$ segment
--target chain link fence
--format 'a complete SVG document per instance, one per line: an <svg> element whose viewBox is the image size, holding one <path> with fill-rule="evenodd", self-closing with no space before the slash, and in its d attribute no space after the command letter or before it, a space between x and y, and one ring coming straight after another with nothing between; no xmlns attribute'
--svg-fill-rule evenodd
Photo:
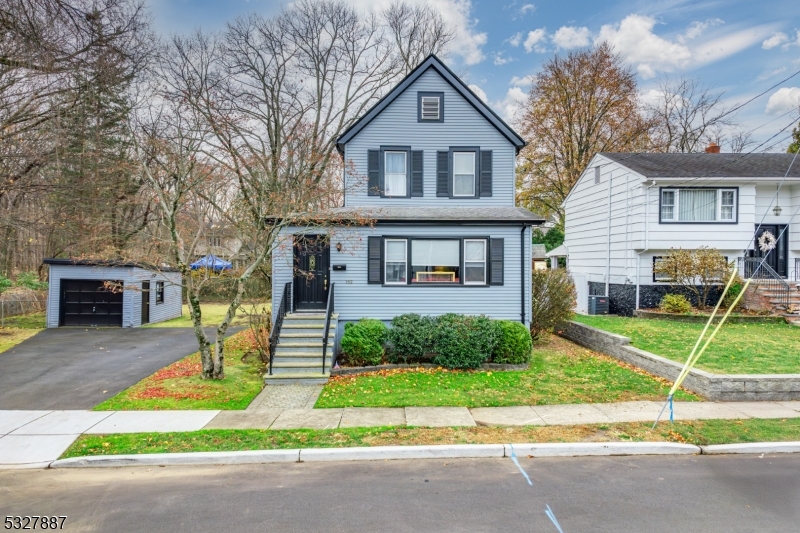
<svg viewBox="0 0 800 533"><path fill-rule="evenodd" d="M7 318L36 313L44 312L47 298L46 293L29 290L21 291L11 290L4 293L0 294L0 327L5 327Z"/></svg>

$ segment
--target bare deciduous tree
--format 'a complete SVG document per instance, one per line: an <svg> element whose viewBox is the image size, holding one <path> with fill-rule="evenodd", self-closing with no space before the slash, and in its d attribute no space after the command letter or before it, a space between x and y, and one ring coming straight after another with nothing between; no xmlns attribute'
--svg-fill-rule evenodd
<svg viewBox="0 0 800 533"><path fill-rule="evenodd" d="M390 36L402 63L402 73L406 74L412 70L430 54L434 54L442 56L446 55L448 46L456 35L453 27L447 23L436 9L427 5L413 5L403 1L395 1L381 13L389 30Z"/></svg>

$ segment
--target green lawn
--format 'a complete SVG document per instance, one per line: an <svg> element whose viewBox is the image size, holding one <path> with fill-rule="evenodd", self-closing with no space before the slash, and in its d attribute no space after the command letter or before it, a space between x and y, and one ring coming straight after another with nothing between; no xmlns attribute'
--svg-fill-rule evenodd
<svg viewBox="0 0 800 533"><path fill-rule="evenodd" d="M35 335L45 327L45 313L36 313L9 317L5 317L4 322L4 327L0 327L0 353L1 353L15 346L21 342Z"/></svg>
<svg viewBox="0 0 800 533"><path fill-rule="evenodd" d="M712 420L669 423L663 422L653 431L650 423L624 423L572 426L477 427L459 428L406 428L392 427L335 429L331 430L208 430L180 433L147 433L80 436L64 453L61 458L81 456L131 454L311 448L333 448L394 445L557 442L657 441L690 443L699 445L750 442L800 441L800 418L788 419Z"/></svg>
<svg viewBox="0 0 800 533"><path fill-rule="evenodd" d="M323 390L316 404L317 408L348 407L457 406L474 407L610 402L644 400L663 400L668 393L671 383L619 362L609 357L592 352L556 336L552 336L534 346L533 359L530 369L526 371L452 371L441 369L392 370L357 376L343 376L332 378ZM676 397L687 400L698 399L689 393L680 390Z"/></svg>
<svg viewBox="0 0 800 533"><path fill-rule="evenodd" d="M45 328L45 313L43 312L28 314L9 317L5 317L4 322L4 328L27 329L41 329Z"/></svg>
<svg viewBox="0 0 800 533"><path fill-rule="evenodd" d="M699 361L696 367L711 372L737 374L767 374L800 373L800 328L783 323L731 324L726 322ZM674 321L662 319L658 320L607 316L576 315L574 320L594 327L629 337L633 346L684 364L705 324Z"/></svg>
<svg viewBox="0 0 800 533"><path fill-rule="evenodd" d="M162 369L131 387L96 406L93 410L179 410L212 409L237 410L245 409L264 387L263 376L265 368L257 356L249 356L243 360L243 356L252 350L252 343L250 339L250 330L246 329L226 339L225 376L224 380L204 380L199 377L201 368L199 351Z"/></svg>
<svg viewBox="0 0 800 533"><path fill-rule="evenodd" d="M202 322L204 326L217 326L223 319L228 309L228 304L220 303L207 303L201 304ZM190 317L188 307L185 303L182 307L182 316L177 318L166 321L153 324L148 324L142 327L148 328L171 327L194 327ZM240 309L233 321L231 325L247 325L247 317ZM250 311L252 306L249 304L243 304L245 310ZM266 306L268 310L271 306L270 302L265 304L258 304Z"/></svg>

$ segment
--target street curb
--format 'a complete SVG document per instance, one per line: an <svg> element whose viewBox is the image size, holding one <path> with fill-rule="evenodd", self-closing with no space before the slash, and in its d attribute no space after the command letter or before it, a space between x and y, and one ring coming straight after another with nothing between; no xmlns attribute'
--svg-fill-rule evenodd
<svg viewBox="0 0 800 533"><path fill-rule="evenodd" d="M300 450L295 448L289 450L267 450L245 451L215 452L162 453L156 454L116 455L77 457L59 460L50 463L50 468L122 467L127 466L153 466L186 465L249 464L287 462L298 462Z"/></svg>
<svg viewBox="0 0 800 533"><path fill-rule="evenodd" d="M192 465L247 464L290 462L355 461L419 459L492 458L510 457L512 452L511 444L478 444L472 445L379 446L375 447L335 448L217 452L200 452L78 457L53 461L49 468L79 468L102 467ZM650 442L627 443L539 443L513 444L513 452L519 457L558 457L648 455L684 455L701 453L701 448L693 445L674 443Z"/></svg>
<svg viewBox="0 0 800 533"><path fill-rule="evenodd" d="M800 452L800 442L775 442L730 444L701 446L702 454L709 455L734 454L765 454L788 453L796 453Z"/></svg>
<svg viewBox="0 0 800 533"><path fill-rule="evenodd" d="M692 455L701 453L701 448L695 445L676 443L654 442L599 442L595 443L545 443L505 445L505 456L511 456L512 448L516 456L521 457L529 456L536 457L566 457L589 456L615 456L638 455Z"/></svg>
<svg viewBox="0 0 800 533"><path fill-rule="evenodd" d="M386 446L372 447L304 449L300 450L300 461L304 462L325 461L381 460L416 459L453 458L504 458L504 444L480 444L478 445L435 445L413 446Z"/></svg>

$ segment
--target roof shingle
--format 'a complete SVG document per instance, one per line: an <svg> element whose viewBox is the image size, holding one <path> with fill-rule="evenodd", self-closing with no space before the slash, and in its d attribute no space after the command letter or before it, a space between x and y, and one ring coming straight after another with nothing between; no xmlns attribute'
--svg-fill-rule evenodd
<svg viewBox="0 0 800 533"><path fill-rule="evenodd" d="M771 153L734 154L692 153L604 153L599 154L629 168L634 171L647 177L677 177L746 178L769 178L800 177L800 157L792 164L795 154Z"/></svg>

